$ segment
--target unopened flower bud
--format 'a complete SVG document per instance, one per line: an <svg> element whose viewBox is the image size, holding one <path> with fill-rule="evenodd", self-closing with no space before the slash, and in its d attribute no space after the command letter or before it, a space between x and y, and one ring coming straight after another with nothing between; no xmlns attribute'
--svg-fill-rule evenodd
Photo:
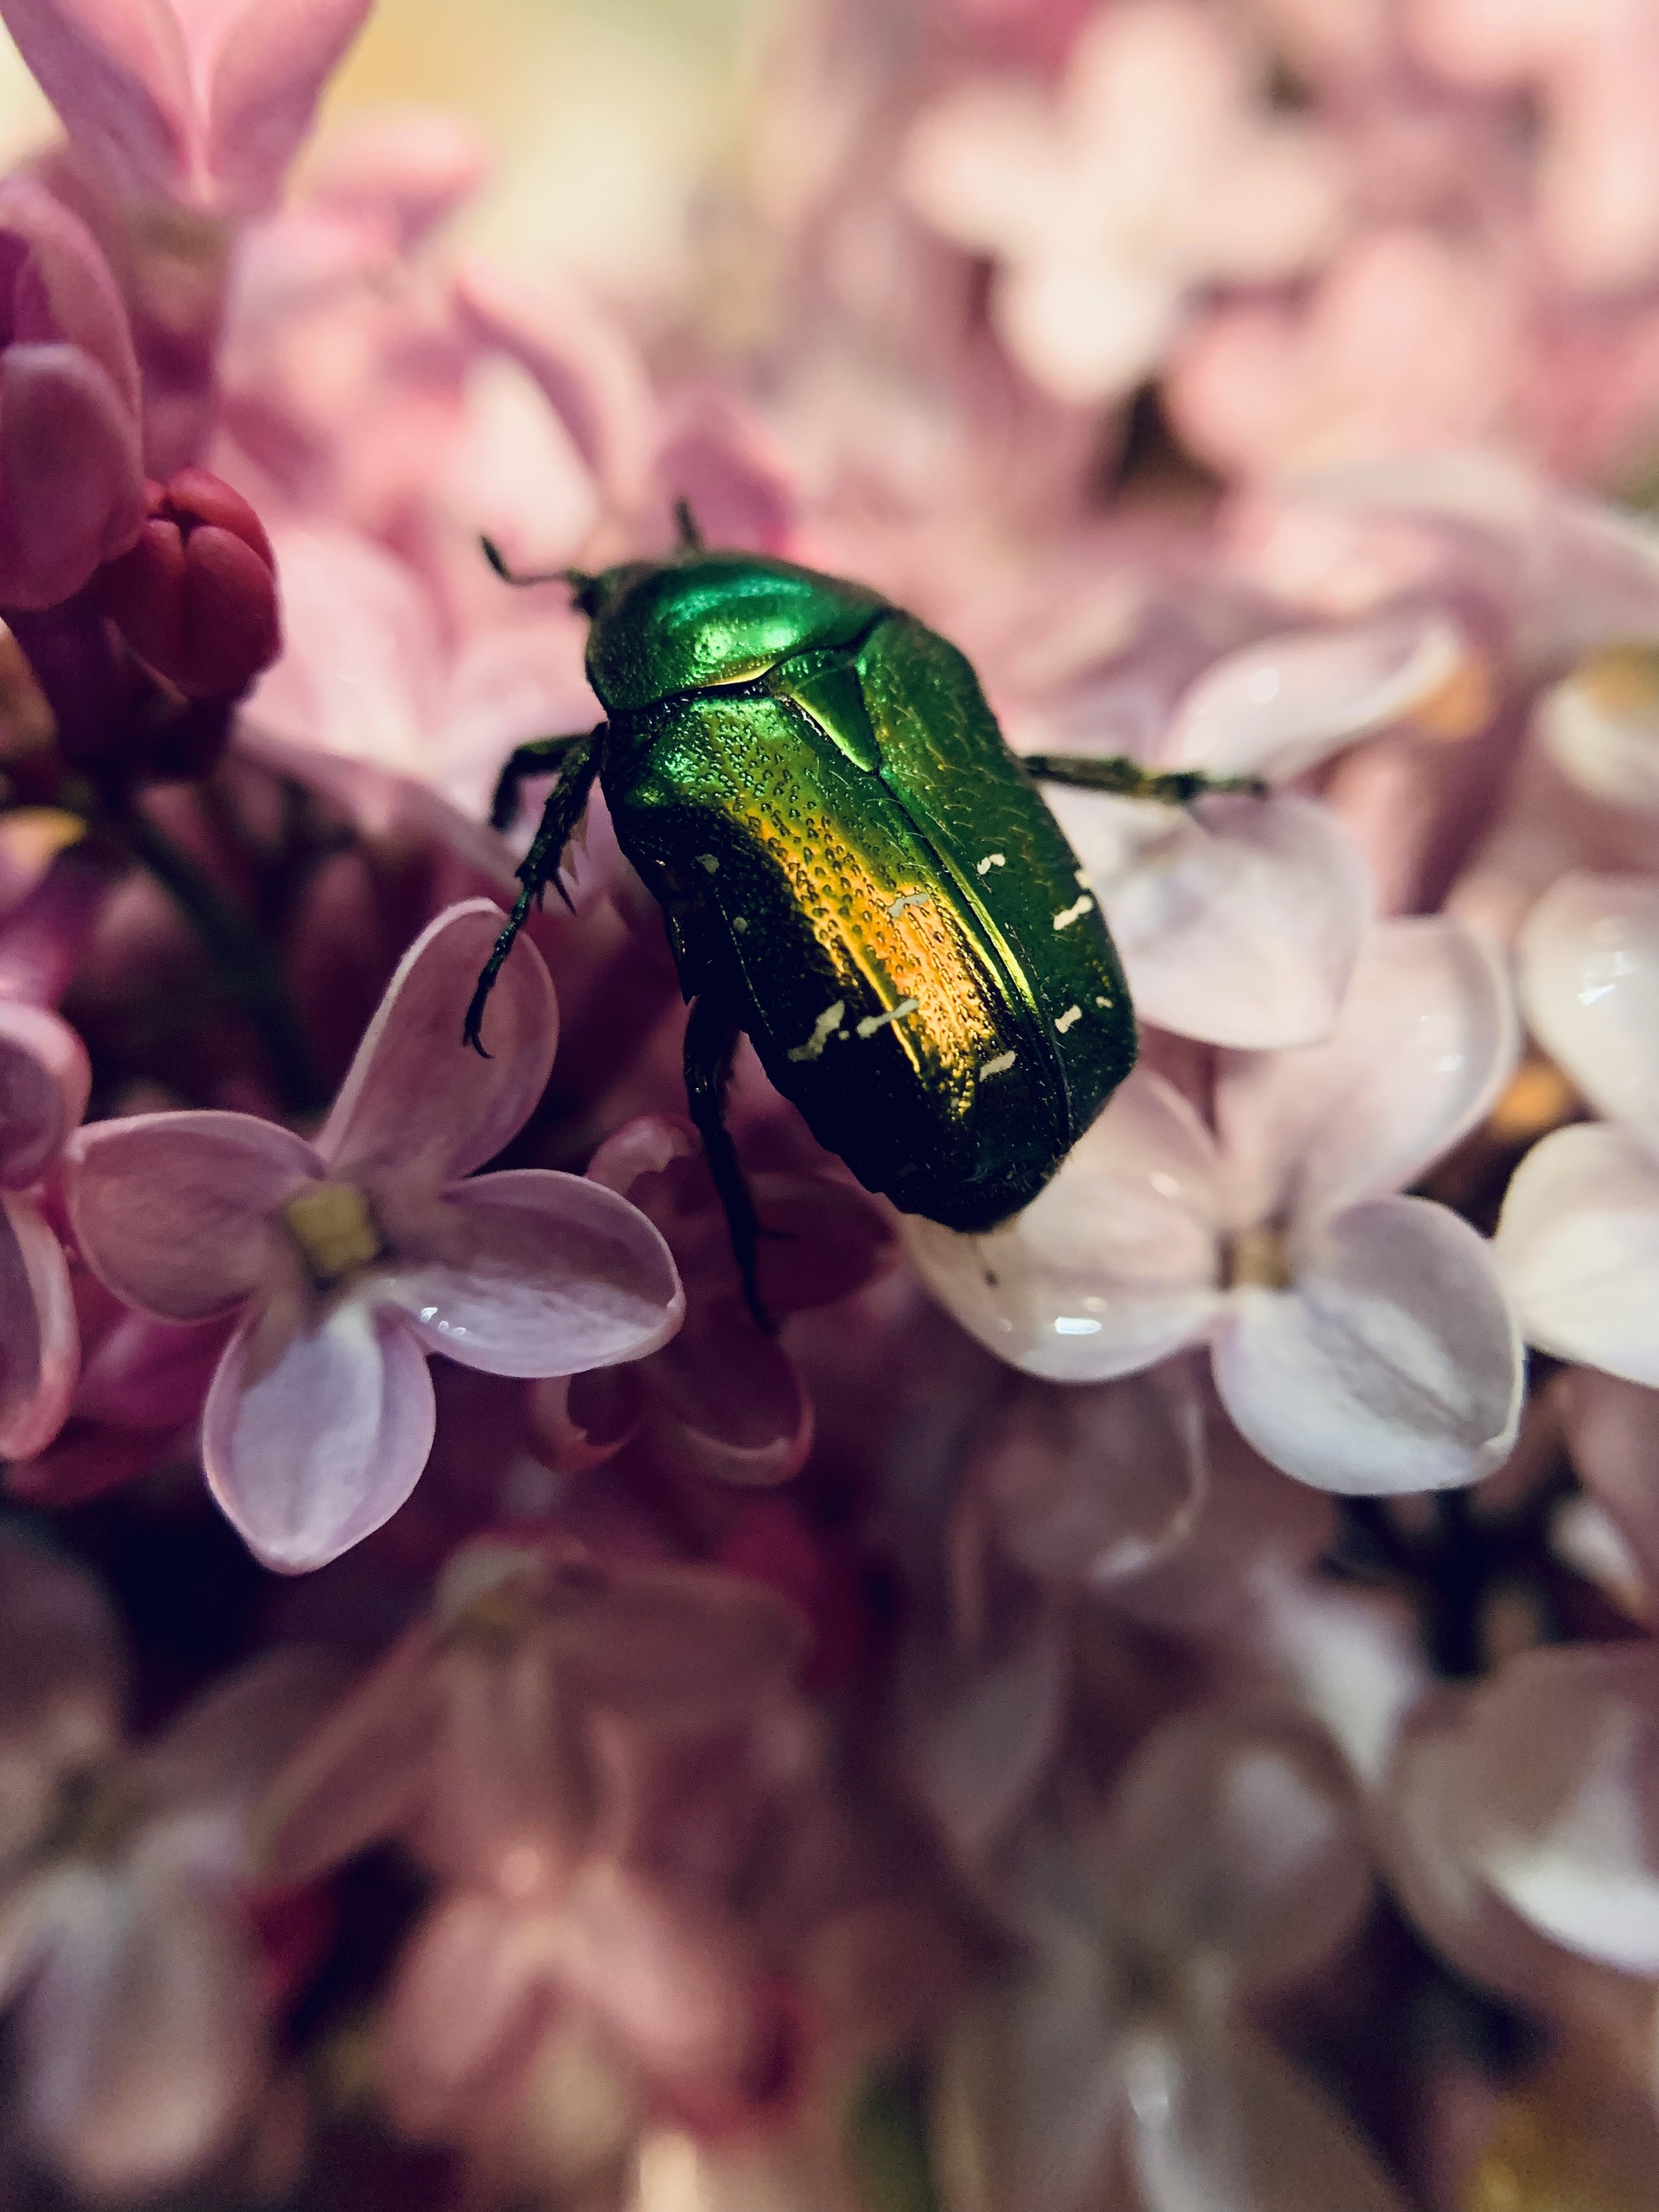
<svg viewBox="0 0 1659 2212"><path fill-rule="evenodd" d="M165 487L152 482L147 487L148 515L138 541L128 553L105 566L100 584L102 605L139 656L192 699L226 698L240 695L276 656L281 642L274 556L262 523L241 495L203 468L183 470Z"/></svg>

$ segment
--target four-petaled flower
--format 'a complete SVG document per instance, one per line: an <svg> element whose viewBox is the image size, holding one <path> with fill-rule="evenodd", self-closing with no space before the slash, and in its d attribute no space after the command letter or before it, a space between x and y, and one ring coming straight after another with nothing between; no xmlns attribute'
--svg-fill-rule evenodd
<svg viewBox="0 0 1659 2212"><path fill-rule="evenodd" d="M382 1524L409 1495L429 1454L435 1413L426 1358L434 1352L489 1372L531 1377L576 1372L649 1354L678 1328L684 1303L667 1245L636 1208L585 1178L545 1170L510 1170L465 1181L516 1134L542 1097L555 1051L557 1006L544 965L528 945L507 964L491 1012L492 1060L463 1050L459 1013L503 917L489 902L476 899L442 913L411 946L394 975L326 1122L313 1141L246 1115L208 1111L142 1115L82 1130L67 1161L67 1201L82 1253L96 1273L126 1302L165 1321L197 1321L240 1309L240 1321L219 1364L204 1414L203 1462L216 1497L255 1552L271 1566L293 1572L319 1565Z"/></svg>

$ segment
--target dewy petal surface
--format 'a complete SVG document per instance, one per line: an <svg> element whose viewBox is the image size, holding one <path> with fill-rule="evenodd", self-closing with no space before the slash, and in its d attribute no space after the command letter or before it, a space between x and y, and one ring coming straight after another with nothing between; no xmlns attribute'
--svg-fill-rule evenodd
<svg viewBox="0 0 1659 2212"><path fill-rule="evenodd" d="M1012 1221L980 1237L962 1236L912 1217L904 1223L910 1254L929 1287L960 1323L1000 1356L1025 1371L1063 1382L1103 1381L1146 1367L1201 1334L1215 1309L1219 1203L1213 1142L1185 1100L1162 1079L1139 1069L1131 1074L1042 1193Z"/></svg>
<svg viewBox="0 0 1659 2212"><path fill-rule="evenodd" d="M1519 942L1522 1001L1534 1034L1601 1114L1632 1128L1659 1149L1659 883L1649 878L1571 875L1559 880L1532 910Z"/></svg>
<svg viewBox="0 0 1659 2212"><path fill-rule="evenodd" d="M1260 640L1217 661L1183 696L1158 750L1158 765L1200 768L1218 775L1258 775L1285 781L1301 774L1357 738L1398 720L1444 685L1462 663L1468 651L1461 634L1441 615L1394 616L1364 626L1326 631L1287 632Z"/></svg>
<svg viewBox="0 0 1659 2212"><path fill-rule="evenodd" d="M1300 1258L1291 1291L1236 1290L1214 1339L1213 1366L1219 1395L1241 1431L1261 1455L1297 1479L1344 1494L1385 1494L1466 1485L1502 1463L1516 1436L1523 1380L1521 1344L1489 1247L1461 1218L1427 1200L1394 1197L1350 1207L1326 1224Z"/></svg>
<svg viewBox="0 0 1659 2212"><path fill-rule="evenodd" d="M1137 1014L1158 1027L1218 1045L1254 1051L1309 1043L1327 1036L1335 1023L1372 905L1370 881L1360 854L1327 809L1303 797L1253 798L1218 795L1200 800L1191 810L1168 811L1169 830L1117 873L1090 875L1125 966ZM1088 809L1123 805L1091 793L1055 789L1045 794L1082 857L1099 841L1076 831L1075 817Z"/></svg>
<svg viewBox="0 0 1659 2212"><path fill-rule="evenodd" d="M323 1174L322 1162L310 1146L282 1127L239 1113L184 1110L95 1123L78 1132L65 1153L65 1196L82 1255L100 1279L122 1300L165 1321L198 1321L225 1311L255 1289L266 1267L275 1214L306 1182Z"/></svg>
<svg viewBox="0 0 1659 2212"><path fill-rule="evenodd" d="M523 1127L546 1086L556 1046L558 1011L546 967L533 945L521 937L501 970L483 1018L483 1042L493 1057L484 1058L462 1043L462 1022L475 985L506 917L490 901L477 898L450 908L435 918L405 953L379 1006L317 1144L332 1170L368 1177L386 1167L433 1189L459 1179L492 1158Z"/></svg>
<svg viewBox="0 0 1659 2212"><path fill-rule="evenodd" d="M1326 1042L1295 1050L1225 1061L1217 1080L1216 1115L1232 1219L1239 1226L1276 1218L1310 1221L1325 1212L1401 1188L1477 1122L1496 1096L1516 1057L1518 1030L1509 982L1494 951L1466 925L1447 917L1416 917L1374 924L1363 941L1334 1030Z"/></svg>
<svg viewBox="0 0 1659 2212"><path fill-rule="evenodd" d="M221 1362L203 1414L203 1465L216 1499L258 1557L277 1571L300 1572L325 1564L382 1524L408 1498L429 1454L435 1421L434 1401L423 1351L399 1315L374 1316L361 1299L348 1299L313 1326L253 1352L259 1337L258 1318L240 1327Z"/></svg>
<svg viewBox="0 0 1659 2212"><path fill-rule="evenodd" d="M1493 1243L1499 1267L1528 1341L1542 1350L1651 1388L1659 1386L1659 1159L1627 1131L1608 1125L1579 1125L1553 1131L1525 1157L1510 1181Z"/></svg>
<svg viewBox="0 0 1659 2212"><path fill-rule="evenodd" d="M642 1357L665 1343L678 1325L684 1304L669 1247L642 1212L611 1190L584 1177L526 1169L495 1174L459 1184L419 1213L398 1239L399 1263L374 1277L373 1297L397 1305L425 1348L490 1373L534 1377L566 1375Z"/></svg>
<svg viewBox="0 0 1659 2212"><path fill-rule="evenodd" d="M1644 1642L1525 1652L1474 1692L1453 1788L1453 1831L1468 1860L1511 1907L1553 1941L1626 1972L1659 1975L1659 1652Z"/></svg>

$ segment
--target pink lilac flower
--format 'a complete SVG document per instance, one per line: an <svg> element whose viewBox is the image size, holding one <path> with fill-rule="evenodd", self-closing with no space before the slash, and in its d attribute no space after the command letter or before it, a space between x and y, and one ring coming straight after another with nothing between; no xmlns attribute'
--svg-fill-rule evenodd
<svg viewBox="0 0 1659 2212"><path fill-rule="evenodd" d="M1248 2002L1310 1976L1352 1934L1369 1902L1370 1875L1355 1796L1328 1744L1295 1717L1217 1711L1176 1717L1153 1731L1122 1771L1113 1795L1066 1850L1039 1834L1023 1846L1008 1916L1027 1953L1024 1971L978 1999L946 2043L934 2116L934 2138L947 2200L1018 2212L1073 2212L1098 2203L1108 2176L1127 2168L1144 2209L1304 2201L1396 2212L1400 2202L1363 2146L1316 2089L1243 2021Z"/></svg>
<svg viewBox="0 0 1659 2212"><path fill-rule="evenodd" d="M1527 1155L1510 1182L1497 1235L1496 1251L1526 1334L1540 1348L1651 1387L1659 1382L1659 1085L1654 1024L1659 1004L1659 884L1649 878L1567 876L1533 910L1520 942L1522 994L1528 1021L1540 1041L1607 1120L1553 1131Z"/></svg>
<svg viewBox="0 0 1659 2212"><path fill-rule="evenodd" d="M215 8L195 0L7 0L3 17L26 61L58 111L74 144L128 200L170 199L197 214L264 214L276 199L288 167L310 129L321 88L368 14L368 0L323 0L300 9L275 10L246 3Z"/></svg>
<svg viewBox="0 0 1659 2212"><path fill-rule="evenodd" d="M570 1542L495 1539L465 1547L444 1571L431 1618L410 1632L290 1764L266 1808L264 1865L270 1879L301 1883L388 1835L405 1838L443 1884L397 1969L385 2030L392 2100L418 2126L480 2094L513 2089L556 2013L587 2021L623 2062L686 2104L763 2101L785 2027L761 1949L734 1905L797 1756L790 1682L805 1649L805 1623L787 1601L739 1578L682 1564L603 1565Z"/></svg>
<svg viewBox="0 0 1659 2212"><path fill-rule="evenodd" d="M1239 1049L1261 1050L1317 1042L1334 1023L1373 902L1361 856L1332 811L1296 791L1258 798L1214 795L1183 810L1051 785L1044 795L1085 867L1121 952L1140 1018L1168 1030ZM1194 669L1162 623L1149 617L1133 647L1091 680L1070 685L1042 716L1040 750L1085 754L1128 751L1151 767L1290 782L1362 738L1431 710L1470 660L1470 645L1455 621L1431 610L1402 611L1328 629L1281 629L1259 637ZM1032 722L1024 716L1015 725L1022 743L1031 742Z"/></svg>
<svg viewBox="0 0 1659 2212"><path fill-rule="evenodd" d="M246 499L199 466L182 471L166 485L146 485L147 518L137 543L125 554L106 563L99 579L100 602L138 655L191 699L238 697L276 657L281 644L275 557L263 525Z"/></svg>
<svg viewBox="0 0 1659 2212"><path fill-rule="evenodd" d="M981 1340L1029 1372L1079 1382L1135 1372L1193 1341L1210 1341L1216 1384L1229 1414L1262 1456L1302 1480L1340 1492L1413 1490L1467 1483L1502 1463L1516 1431L1522 1377L1519 1339L1485 1240L1449 1210L1396 1193L1480 1120L1511 1068L1517 1045L1507 982L1491 951L1459 923L1426 917L1373 926L1329 1041L1296 1051L1223 1057L1216 1073L1213 1132L1172 1085L1143 1067L1133 1073L1039 1200L1006 1227L975 1239L911 1224L910 1249L934 1291Z"/></svg>
<svg viewBox="0 0 1659 2212"><path fill-rule="evenodd" d="M626 1369L609 1370L538 1393L538 1436L553 1464L574 1470L596 1465L637 1436L659 1466L746 1486L781 1484L799 1471L812 1445L812 1407L783 1342L761 1330L745 1309L726 1220L694 1130L684 1122L653 1115L630 1122L604 1143L589 1164L588 1176L635 1204L659 1227L673 1254L687 1298L687 1324L663 1351ZM815 1171L752 1171L749 1182L767 1232L758 1262L763 1299L774 1319L832 1303L860 1288L890 1255L893 1234L884 1210L849 1182Z"/></svg>
<svg viewBox="0 0 1659 2212"><path fill-rule="evenodd" d="M224 2149L247 2116L266 2066L264 2003L254 1929L243 1900L248 1877L246 1818L260 1789L327 1699L329 1674L299 1652L272 1652L224 1679L158 1738L129 1749L120 1741L124 1659L111 1617L96 1589L78 1569L14 1536L0 1537L0 1730L5 1782L0 1795L0 2003L11 2008L22 2130L27 2147L81 2193L126 2199L184 2182Z"/></svg>
<svg viewBox="0 0 1659 2212"><path fill-rule="evenodd" d="M490 1027L494 1059L466 1053L457 1042L459 1017L502 918L483 899L440 915L405 955L315 1143L247 1115L216 1112L144 1115L85 1130L68 1165L67 1202L87 1261L117 1295L161 1320L192 1322L236 1311L240 1320L218 1367L204 1414L204 1465L215 1496L261 1559L289 1572L319 1565L380 1525L409 1496L431 1447L434 1409L425 1361L434 1351L490 1372L535 1376L607 1364L653 1352L678 1328L684 1302L665 1244L635 1208L580 1177L526 1169L465 1181L520 1130L544 1090L556 1040L556 1007L544 966L531 948L507 965Z"/></svg>
<svg viewBox="0 0 1659 2212"><path fill-rule="evenodd" d="M1315 267L1334 244L1341 220L1341 184L1334 151L1308 124L1272 119L1254 103L1254 66L1234 27L1183 0L1136 0L1100 12L1072 47L1059 97L1051 102L1034 87L969 81L921 116L908 149L905 187L922 215L955 241L999 262L992 316L1015 358L1041 386L1071 402L1119 398L1152 370L1181 328L1191 295L1215 281L1261 283Z"/></svg>
<svg viewBox="0 0 1659 2212"><path fill-rule="evenodd" d="M40 611L67 599L84 585L100 562L126 550L136 540L143 518L144 492L139 452L138 372L125 311L108 268L87 227L37 184L15 176L0 184L0 252L6 278L0 332L0 607Z"/></svg>

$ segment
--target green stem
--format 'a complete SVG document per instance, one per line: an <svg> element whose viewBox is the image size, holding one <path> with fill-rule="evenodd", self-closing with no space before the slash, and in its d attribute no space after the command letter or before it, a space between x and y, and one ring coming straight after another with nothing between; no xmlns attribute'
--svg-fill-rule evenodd
<svg viewBox="0 0 1659 2212"><path fill-rule="evenodd" d="M262 936L241 910L224 897L205 872L135 806L120 815L118 831L133 856L166 889L195 927L208 951L227 997L247 1015L260 1033L281 1103L294 1115L319 1111L328 1101L279 971Z"/></svg>

